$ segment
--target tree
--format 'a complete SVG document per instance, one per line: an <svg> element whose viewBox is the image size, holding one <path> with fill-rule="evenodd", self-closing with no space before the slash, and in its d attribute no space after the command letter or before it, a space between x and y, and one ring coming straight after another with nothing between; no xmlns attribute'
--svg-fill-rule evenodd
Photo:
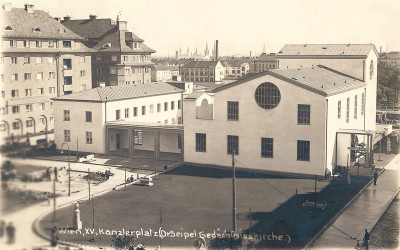
<svg viewBox="0 0 400 250"><path fill-rule="evenodd" d="M115 236L114 234L112 241L112 246L118 248L124 248L134 246L134 236L132 235L121 235Z"/></svg>

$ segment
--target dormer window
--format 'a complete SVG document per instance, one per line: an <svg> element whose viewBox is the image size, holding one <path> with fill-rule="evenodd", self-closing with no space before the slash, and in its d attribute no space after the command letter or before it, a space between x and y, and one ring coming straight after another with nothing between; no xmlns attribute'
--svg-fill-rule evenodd
<svg viewBox="0 0 400 250"><path fill-rule="evenodd" d="M38 27L36 28L35 29L34 27L33 32L42 32L40 28Z"/></svg>
<svg viewBox="0 0 400 250"><path fill-rule="evenodd" d="M11 26L7 26L7 28L6 26L4 30L7 31L13 31L13 28Z"/></svg>
<svg viewBox="0 0 400 250"><path fill-rule="evenodd" d="M107 43L103 45L103 48L111 48L111 43Z"/></svg>
<svg viewBox="0 0 400 250"><path fill-rule="evenodd" d="M71 41L63 41L63 48L71 48Z"/></svg>
<svg viewBox="0 0 400 250"><path fill-rule="evenodd" d="M66 33L66 30L64 29L60 29L59 28L58 33Z"/></svg>

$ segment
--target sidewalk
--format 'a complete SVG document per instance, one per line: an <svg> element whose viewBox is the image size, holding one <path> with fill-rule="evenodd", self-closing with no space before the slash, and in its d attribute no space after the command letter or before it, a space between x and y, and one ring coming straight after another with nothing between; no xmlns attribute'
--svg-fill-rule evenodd
<svg viewBox="0 0 400 250"><path fill-rule="evenodd" d="M1 218L7 222L12 221L16 228L15 243L12 245L5 245L5 237L0 238L0 249L29 249L41 247L49 247L50 242L38 236L34 233L35 225L40 217L53 211L53 202L52 200L49 207L47 200L45 201L9 214L8 214ZM116 188L125 182L125 171L117 167L104 166L100 165L90 165L82 163L71 163L71 170L87 170L89 166L92 171L99 171L103 172L107 169L111 168L111 171L114 175L108 180L99 184L99 185L91 187L91 195L97 196ZM88 187L75 193L71 193L71 196L65 196L57 197L56 202L57 209L68 205L77 201L87 199L88 197ZM42 160L27 159L11 158L13 162L34 165L61 167L66 165L66 162L58 162ZM134 171L130 170L129 174L135 173L140 175L140 177L153 174L155 172L140 170ZM6 157L1 160L8 160Z"/></svg>
<svg viewBox="0 0 400 250"><path fill-rule="evenodd" d="M338 216L334 223L329 226L308 248L339 248L354 249L359 239L361 244L364 233L364 229L367 229L369 233L373 228L399 191L400 175L400 153L394 159L387 164L384 171L378 177L376 186L371 182L367 188Z"/></svg>

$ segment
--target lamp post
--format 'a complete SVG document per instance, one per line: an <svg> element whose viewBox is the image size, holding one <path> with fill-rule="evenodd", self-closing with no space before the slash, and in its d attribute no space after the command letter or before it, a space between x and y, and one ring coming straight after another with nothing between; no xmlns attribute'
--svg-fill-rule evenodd
<svg viewBox="0 0 400 250"><path fill-rule="evenodd" d="M68 156L68 196L70 196L70 171L71 173L70 165L70 161L69 157L70 155L69 146L68 144L64 142L63 144L62 142L61 149L61 154L63 154L63 149L62 149L65 143L66 146L67 144Z"/></svg>

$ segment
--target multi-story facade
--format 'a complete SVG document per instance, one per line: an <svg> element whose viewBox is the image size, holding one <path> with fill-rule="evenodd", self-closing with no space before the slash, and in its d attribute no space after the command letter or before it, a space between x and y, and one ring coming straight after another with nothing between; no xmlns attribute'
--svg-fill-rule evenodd
<svg viewBox="0 0 400 250"><path fill-rule="evenodd" d="M396 68L400 70L400 52L391 52L389 53L385 53L380 55L379 59L379 63L383 66L386 67L392 67Z"/></svg>
<svg viewBox="0 0 400 250"><path fill-rule="evenodd" d="M354 163L357 157L364 157L367 167L372 165L372 147L375 127L376 73L377 52L373 45L356 46L347 52L350 56L336 56L319 58L318 48L325 51L324 46L315 46L305 58L298 58L293 55L285 57L291 50L285 46L279 59L282 69L274 69L218 87L210 93L193 93L186 97L184 103L185 130L184 135L185 160L188 164L231 166L233 151L239 163L239 167L282 175L315 176L322 177L334 173L339 166L345 167L349 162ZM332 45L329 52L338 53L347 45ZM298 46L292 51L303 53ZM332 67L319 65L323 63Z"/></svg>
<svg viewBox="0 0 400 250"><path fill-rule="evenodd" d="M26 4L24 8L14 8L9 4L5 4L2 10L2 20L1 63L0 67L1 73L1 121L0 125L3 142L9 139L23 141L29 135L31 144L36 144L38 140L42 141L52 139L52 132L54 127L53 110L51 98L76 92L91 88L91 51L82 42L83 38L70 30L55 20L45 11L34 9L33 5Z"/></svg>
<svg viewBox="0 0 400 250"><path fill-rule="evenodd" d="M239 59L234 59L232 60L227 60L223 62L223 63L225 70L225 76L228 77L240 77L250 72L250 66L248 62L243 61Z"/></svg>
<svg viewBox="0 0 400 250"><path fill-rule="evenodd" d="M220 61L192 61L184 65L179 67L180 73L182 77L182 81L201 82L209 82L219 84L221 83L225 76L225 72L223 67Z"/></svg>
<svg viewBox="0 0 400 250"><path fill-rule="evenodd" d="M176 76L175 77L179 75L179 66L171 65L153 65L151 68L151 78L152 82L163 81L168 81L172 80L174 76Z"/></svg>
<svg viewBox="0 0 400 250"><path fill-rule="evenodd" d="M256 74L257 73L263 72L267 70L275 69L279 68L279 63L276 57L276 55L277 54L273 53L268 54L264 52L259 56L259 58L254 61L254 66Z"/></svg>
<svg viewBox="0 0 400 250"><path fill-rule="evenodd" d="M110 86L140 83L151 83L151 67L153 64L151 61L151 54L156 52L144 44L144 40L140 38L133 33L127 30L127 22L118 20L116 22L110 19L98 19L92 14L89 19L75 20L71 20L70 17L64 17L61 23L79 35L87 39L86 45L95 51L92 55L92 65L93 87L102 86Z"/></svg>
<svg viewBox="0 0 400 250"><path fill-rule="evenodd" d="M182 117L182 93L186 90L166 83L156 83L114 86L93 89L65 96L54 98L55 141L58 149L63 142L68 143L71 150L77 145L79 152L104 153L120 153L130 156L134 154L135 150L143 150L154 151L157 158L160 152L181 153L181 136L183 132Z"/></svg>

